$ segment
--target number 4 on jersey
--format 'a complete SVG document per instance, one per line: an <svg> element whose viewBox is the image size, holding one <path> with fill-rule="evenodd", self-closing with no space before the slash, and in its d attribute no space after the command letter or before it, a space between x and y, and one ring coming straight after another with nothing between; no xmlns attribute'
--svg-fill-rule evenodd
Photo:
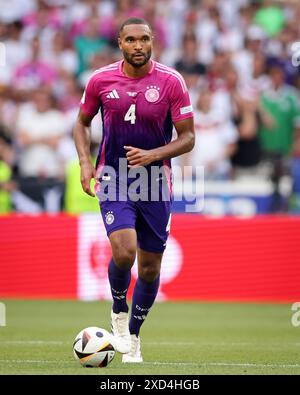
<svg viewBox="0 0 300 395"><path fill-rule="evenodd" d="M136 105L134 104L132 104L129 108L124 118L125 121L129 121L132 123L130 124L135 124L136 116L135 111L136 113Z"/></svg>

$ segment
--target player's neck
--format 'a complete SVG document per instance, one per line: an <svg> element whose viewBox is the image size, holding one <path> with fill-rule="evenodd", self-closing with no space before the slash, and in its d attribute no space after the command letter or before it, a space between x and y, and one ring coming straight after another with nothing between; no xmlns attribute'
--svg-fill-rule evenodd
<svg viewBox="0 0 300 395"><path fill-rule="evenodd" d="M133 66L125 60L124 59L123 66L123 70L122 70L125 75L131 78L139 78L143 77L148 74L152 66L151 61L147 62L144 66L140 67L137 68Z"/></svg>

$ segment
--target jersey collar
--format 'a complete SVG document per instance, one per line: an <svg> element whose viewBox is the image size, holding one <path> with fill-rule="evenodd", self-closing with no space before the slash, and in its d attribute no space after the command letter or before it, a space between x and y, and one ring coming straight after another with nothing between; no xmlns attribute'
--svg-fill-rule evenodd
<svg viewBox="0 0 300 395"><path fill-rule="evenodd" d="M123 76L130 79L136 80L140 78L143 78L148 75L152 74L153 71L155 67L156 62L155 61L151 59L150 62L151 62L151 66L149 71L145 76L137 78L128 77L128 76L124 74L123 69L124 60L121 60L119 63L119 73Z"/></svg>

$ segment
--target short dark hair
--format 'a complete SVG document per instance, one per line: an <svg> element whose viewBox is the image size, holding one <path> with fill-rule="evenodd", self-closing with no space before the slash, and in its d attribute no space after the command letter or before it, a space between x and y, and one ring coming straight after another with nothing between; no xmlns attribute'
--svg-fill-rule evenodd
<svg viewBox="0 0 300 395"><path fill-rule="evenodd" d="M152 32L152 29L150 25L145 19L136 17L131 17L129 18L123 22L119 29L119 37L125 26L134 24L139 25L147 25Z"/></svg>

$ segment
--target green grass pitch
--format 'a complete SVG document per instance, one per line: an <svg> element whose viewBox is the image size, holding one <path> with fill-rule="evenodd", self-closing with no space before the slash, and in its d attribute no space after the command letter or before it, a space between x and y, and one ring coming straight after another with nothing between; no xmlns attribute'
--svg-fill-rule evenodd
<svg viewBox="0 0 300 395"><path fill-rule="evenodd" d="M119 353L108 367L89 369L81 367L72 354L72 344L77 333L82 329L89 326L98 326L110 330L110 303L101 302L0 300L6 305L6 327L0 327L0 374L83 374L88 375L181 374L300 374L300 327L294 327L291 322L292 313L290 304L241 304L219 303L156 303L141 330L142 348L145 363L132 365L122 364Z"/></svg>

